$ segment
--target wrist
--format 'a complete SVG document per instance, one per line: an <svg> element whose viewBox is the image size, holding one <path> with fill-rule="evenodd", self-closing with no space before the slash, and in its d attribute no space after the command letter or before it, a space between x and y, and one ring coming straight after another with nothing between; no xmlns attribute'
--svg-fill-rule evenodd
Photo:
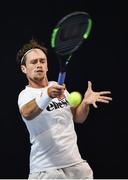
<svg viewBox="0 0 128 180"><path fill-rule="evenodd" d="M36 103L41 110L42 108L42 110L46 108L52 99L49 95L48 93L48 89L47 89L43 91L43 95L41 96L39 96L35 99Z"/></svg>
<svg viewBox="0 0 128 180"><path fill-rule="evenodd" d="M51 88L50 86L47 90L47 93L50 98L53 98L51 94Z"/></svg>
<svg viewBox="0 0 128 180"><path fill-rule="evenodd" d="M83 100L82 103L81 103L84 108L89 109L90 108L90 104L86 101Z"/></svg>

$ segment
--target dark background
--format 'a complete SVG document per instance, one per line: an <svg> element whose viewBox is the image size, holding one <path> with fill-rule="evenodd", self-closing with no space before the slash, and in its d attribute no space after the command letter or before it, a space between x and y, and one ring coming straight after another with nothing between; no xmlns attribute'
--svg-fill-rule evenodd
<svg viewBox="0 0 128 180"><path fill-rule="evenodd" d="M18 1L14 3L13 1L3 2L0 7L0 54L1 58L0 67L0 82L1 86L0 101L0 119L1 123L0 128L0 178L27 178L29 170L29 153L30 149L29 140L29 136L25 125L21 119L18 109L17 102L18 93L23 89L27 82L16 62L16 53L22 45L32 38L35 38L44 43L49 50L49 80L57 80L59 68L57 59L50 47L50 35L55 24L65 15L74 11L84 11L89 12L93 20L93 27L90 35L88 39L74 55L67 69L66 84L67 88L70 92L76 90L82 93L83 96L87 86L87 81L91 80L94 91L109 90L112 92L113 101L108 105L98 104L98 109L91 108L87 121L81 125L76 124L75 126L78 137L78 144L82 157L88 161L94 172L94 178L128 178L128 169L127 167L128 157L127 153L128 149L128 140L127 99L128 95L127 82L127 47L128 49L127 41L128 37L127 32L127 7L124 2L104 1L68 0L52 1L49 0L45 1Z"/></svg>

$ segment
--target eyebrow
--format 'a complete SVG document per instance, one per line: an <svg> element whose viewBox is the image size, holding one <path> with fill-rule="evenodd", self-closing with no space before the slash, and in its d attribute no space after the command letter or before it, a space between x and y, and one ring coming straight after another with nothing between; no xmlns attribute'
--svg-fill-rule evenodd
<svg viewBox="0 0 128 180"><path fill-rule="evenodd" d="M33 58L35 59L31 59L30 62L33 61L39 61L37 60L43 61L47 61L47 59L45 58Z"/></svg>

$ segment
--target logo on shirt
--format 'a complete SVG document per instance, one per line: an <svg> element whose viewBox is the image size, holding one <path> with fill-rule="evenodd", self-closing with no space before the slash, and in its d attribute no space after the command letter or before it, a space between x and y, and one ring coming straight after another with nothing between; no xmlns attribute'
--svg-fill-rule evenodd
<svg viewBox="0 0 128 180"><path fill-rule="evenodd" d="M51 103L47 106L46 110L47 108L47 111L52 111L59 108L63 108L68 106L69 104L67 100L66 99L66 98L62 99L58 99L60 100L57 102L54 101L50 102Z"/></svg>

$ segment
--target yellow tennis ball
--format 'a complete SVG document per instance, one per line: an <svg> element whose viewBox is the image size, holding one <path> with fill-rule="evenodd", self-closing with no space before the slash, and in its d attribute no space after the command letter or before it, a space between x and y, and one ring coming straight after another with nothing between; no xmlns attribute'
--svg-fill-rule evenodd
<svg viewBox="0 0 128 180"><path fill-rule="evenodd" d="M82 96L79 92L75 91L74 91L70 93L67 100L68 100L68 101L70 105L75 107L79 105L80 104L82 100Z"/></svg>

